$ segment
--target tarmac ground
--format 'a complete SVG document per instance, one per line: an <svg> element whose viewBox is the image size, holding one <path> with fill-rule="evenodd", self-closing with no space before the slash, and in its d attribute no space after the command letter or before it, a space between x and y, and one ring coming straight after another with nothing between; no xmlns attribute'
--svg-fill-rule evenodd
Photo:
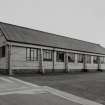
<svg viewBox="0 0 105 105"><path fill-rule="evenodd" d="M3 76L1 76L0 79L0 105L101 105L101 104L80 98L64 92L62 92L58 90L45 86L39 86L31 83L25 82L21 80L17 79L13 77Z"/></svg>

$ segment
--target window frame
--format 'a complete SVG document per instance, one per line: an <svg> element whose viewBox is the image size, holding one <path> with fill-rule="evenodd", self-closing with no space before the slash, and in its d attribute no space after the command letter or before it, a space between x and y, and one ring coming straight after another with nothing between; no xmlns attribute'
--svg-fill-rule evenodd
<svg viewBox="0 0 105 105"><path fill-rule="evenodd" d="M2 47L0 47L0 58L2 58Z"/></svg>
<svg viewBox="0 0 105 105"><path fill-rule="evenodd" d="M100 62L101 64L105 64L105 57L103 56L100 57ZM101 59L102 58L104 59ZM101 62L101 60L102 60L102 61Z"/></svg>
<svg viewBox="0 0 105 105"><path fill-rule="evenodd" d="M68 61L69 63L74 63L75 62L75 53L70 52L68 53ZM69 59L69 57L72 57ZM71 55L71 56L70 55Z"/></svg>
<svg viewBox="0 0 105 105"><path fill-rule="evenodd" d="M56 62L64 62L65 60L65 53L62 51L56 51ZM60 56L62 58L62 55L63 57L63 59L61 59L60 60ZM61 55L57 55L59 54L63 54Z"/></svg>
<svg viewBox="0 0 105 105"><path fill-rule="evenodd" d="M26 50L26 61L38 61L39 56L38 58L39 55L38 52L39 49L37 48L31 48L27 47ZM29 53L28 51L29 49ZM35 55L36 53L36 57Z"/></svg>
<svg viewBox="0 0 105 105"><path fill-rule="evenodd" d="M84 62L83 58L84 60L84 54L82 54L78 53L77 56L77 62L79 63L83 63Z"/></svg>
<svg viewBox="0 0 105 105"><path fill-rule="evenodd" d="M93 64L98 64L98 56L94 56L93 57ZM95 57L97 58L95 59L94 60Z"/></svg>
<svg viewBox="0 0 105 105"><path fill-rule="evenodd" d="M48 49L43 49L43 61L53 61L53 51Z"/></svg>
<svg viewBox="0 0 105 105"><path fill-rule="evenodd" d="M6 46L1 46L0 49L0 58L4 58L6 55Z"/></svg>
<svg viewBox="0 0 105 105"><path fill-rule="evenodd" d="M6 53L5 55L6 51L6 47L4 46L2 46L2 57L5 57Z"/></svg>
<svg viewBox="0 0 105 105"><path fill-rule="evenodd" d="M86 62L87 64L91 64L91 55L86 55Z"/></svg>

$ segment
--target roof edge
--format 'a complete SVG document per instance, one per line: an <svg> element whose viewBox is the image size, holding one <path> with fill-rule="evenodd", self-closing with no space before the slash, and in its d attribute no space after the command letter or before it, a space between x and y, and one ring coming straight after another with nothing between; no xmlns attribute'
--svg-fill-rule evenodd
<svg viewBox="0 0 105 105"><path fill-rule="evenodd" d="M88 53L98 54L105 55L105 54L99 53L90 52L77 50L70 49L58 47L50 46L38 44L27 43L16 41L6 40L9 42L19 43L24 44L28 44L32 45L43 46L47 47L56 48L68 50L76 51Z"/></svg>

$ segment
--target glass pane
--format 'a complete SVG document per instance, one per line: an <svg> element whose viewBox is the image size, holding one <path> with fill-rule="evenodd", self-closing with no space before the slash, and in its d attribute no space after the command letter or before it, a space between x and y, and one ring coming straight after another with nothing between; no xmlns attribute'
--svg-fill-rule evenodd
<svg viewBox="0 0 105 105"><path fill-rule="evenodd" d="M75 60L75 54L73 53L69 53L68 56L68 62L74 62Z"/></svg>
<svg viewBox="0 0 105 105"><path fill-rule="evenodd" d="M56 59L58 62L64 62L64 52L57 52Z"/></svg>
<svg viewBox="0 0 105 105"><path fill-rule="evenodd" d="M99 57L95 56L93 58L93 63L97 64L98 62L98 58Z"/></svg>
<svg viewBox="0 0 105 105"><path fill-rule="evenodd" d="M83 63L83 54L78 54L78 63Z"/></svg>
<svg viewBox="0 0 105 105"><path fill-rule="evenodd" d="M26 60L30 60L30 48L26 48Z"/></svg>
<svg viewBox="0 0 105 105"><path fill-rule="evenodd" d="M89 55L86 56L86 61L87 63L91 63L91 56Z"/></svg>
<svg viewBox="0 0 105 105"><path fill-rule="evenodd" d="M43 59L46 61L51 61L52 59L52 51L48 50L43 50Z"/></svg>

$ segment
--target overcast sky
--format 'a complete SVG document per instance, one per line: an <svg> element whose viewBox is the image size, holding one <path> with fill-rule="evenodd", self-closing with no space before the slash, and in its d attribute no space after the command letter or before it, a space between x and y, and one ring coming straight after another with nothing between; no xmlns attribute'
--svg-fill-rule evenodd
<svg viewBox="0 0 105 105"><path fill-rule="evenodd" d="M71 37L83 40L100 44L104 46L105 48L105 0L0 0L0 21L4 22L8 22L14 24L27 27L36 29L49 32Z"/></svg>

